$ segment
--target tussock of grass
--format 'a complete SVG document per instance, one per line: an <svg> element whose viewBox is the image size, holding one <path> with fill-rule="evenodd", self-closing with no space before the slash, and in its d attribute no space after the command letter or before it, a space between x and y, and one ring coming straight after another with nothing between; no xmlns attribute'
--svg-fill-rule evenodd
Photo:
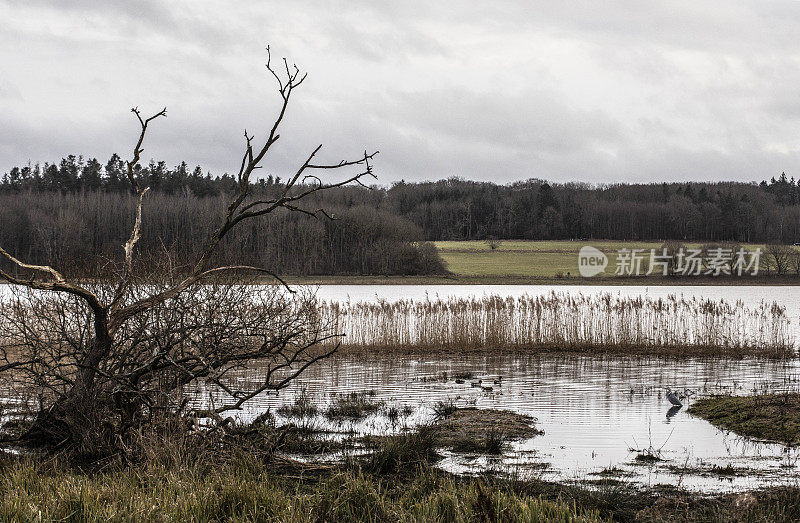
<svg viewBox="0 0 800 523"><path fill-rule="evenodd" d="M722 429L731 431L741 435L760 439L774 441L790 445L800 445L800 393L786 393L782 394L769 394L750 396L714 396L697 400L691 407L688 412L703 418Z"/></svg>
<svg viewBox="0 0 800 523"><path fill-rule="evenodd" d="M382 403L374 400L374 393L360 392L354 392L347 394L343 394L335 396L333 401L329 406L325 412L325 416L330 419L342 419L346 418L353 419L360 419L376 412L382 407Z"/></svg>
<svg viewBox="0 0 800 523"><path fill-rule="evenodd" d="M663 461L663 460L658 453L651 451L644 451L646 452L641 452L637 454L634 458L635 462L644 463L650 463L659 462Z"/></svg>
<svg viewBox="0 0 800 523"><path fill-rule="evenodd" d="M472 453L494 455L500 455L506 447L506 442L507 438L503 432L493 427L491 427L484 437L464 438L454 439L451 444L451 448L454 452L461 453Z"/></svg>
<svg viewBox="0 0 800 523"><path fill-rule="evenodd" d="M437 419L441 419L446 418L450 416L456 412L458 408L453 400L449 399L444 401L438 401L433 407L434 414Z"/></svg>
<svg viewBox="0 0 800 523"><path fill-rule="evenodd" d="M301 419L311 418L317 415L318 411L315 400L305 391L301 391L296 397L293 403L289 404L283 405L277 409L277 412L283 416Z"/></svg>
<svg viewBox="0 0 800 523"><path fill-rule="evenodd" d="M492 409L462 408L456 408L445 417L438 419L435 425L440 445L448 447L455 452L490 454L501 454L508 441L530 438L543 433L534 427L535 418L508 411Z"/></svg>
<svg viewBox="0 0 800 523"><path fill-rule="evenodd" d="M440 458L436 450L439 445L437 428L429 425L423 425L412 431L397 435L368 438L367 442L374 450L367 459L364 465L367 470L380 474L390 474L412 470L433 463Z"/></svg>

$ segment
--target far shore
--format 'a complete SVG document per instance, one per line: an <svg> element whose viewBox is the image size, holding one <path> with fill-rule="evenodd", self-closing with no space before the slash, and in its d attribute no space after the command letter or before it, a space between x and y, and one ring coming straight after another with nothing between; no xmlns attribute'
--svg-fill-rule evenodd
<svg viewBox="0 0 800 523"><path fill-rule="evenodd" d="M578 276L564 277L542 277L509 275L505 276L468 276L458 275L436 276L371 276L361 275L332 276L317 276L289 277L283 278L287 283L297 285L522 285L617 286L792 286L800 286L800 278L792 276L776 276L772 275L731 277L675 277L653 276L632 277L626 276L613 276L586 278Z"/></svg>
<svg viewBox="0 0 800 523"><path fill-rule="evenodd" d="M800 286L800 277L771 275L711 277L707 276L689 277L639 276L603 276L587 278L579 276L559 277L504 275L486 275L476 276L454 275L387 276L383 275L315 275L311 276L286 276L281 278L289 285L547 285L572 286L698 286ZM271 283L276 280L264 277L263 283ZM0 285L9 283L0 278ZM76 281L92 281L80 278Z"/></svg>

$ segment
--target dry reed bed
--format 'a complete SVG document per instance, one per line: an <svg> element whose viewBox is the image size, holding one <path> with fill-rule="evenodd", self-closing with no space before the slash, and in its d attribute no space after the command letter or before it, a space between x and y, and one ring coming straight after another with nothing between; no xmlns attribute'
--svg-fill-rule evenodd
<svg viewBox="0 0 800 523"><path fill-rule="evenodd" d="M486 349L515 349L618 350L691 354L744 356L791 357L796 355L795 342L784 307L763 302L755 306L746 306L741 300L735 303L674 296L655 299L646 297L630 298L610 294L590 295L551 292L546 295L514 297L488 296L480 298L460 298L346 303L328 302L321 303L321 314L337 331L346 334L343 344L345 349L393 349L406 348L443 350Z"/></svg>

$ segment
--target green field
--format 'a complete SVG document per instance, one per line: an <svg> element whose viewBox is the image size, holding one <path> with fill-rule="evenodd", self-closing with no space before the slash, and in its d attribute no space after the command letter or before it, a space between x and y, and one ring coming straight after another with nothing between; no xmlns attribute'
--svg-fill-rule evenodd
<svg viewBox="0 0 800 523"><path fill-rule="evenodd" d="M485 280L489 284L493 279L499 282L527 280L546 282L555 281L563 283L599 280L610 283L675 283L675 279L658 275L635 277L614 276L618 249L643 249L645 258L642 266L646 267L650 249L661 250L663 242L585 241L541 241L507 240L498 242L494 251L486 241L442 241L434 242L447 265L448 270L457 278ZM590 279L582 278L578 272L578 251L587 244L603 251L610 258L605 272ZM681 283L702 282L706 284L721 278L702 277L683 277ZM722 278L728 284L738 280L753 280L753 277L729 278ZM744 245L749 250L761 247L763 252L763 245ZM686 248L699 248L700 244L686 243ZM762 262L766 259L762 253Z"/></svg>
<svg viewBox="0 0 800 523"><path fill-rule="evenodd" d="M390 284L572 284L641 285L799 285L800 279L791 267L784 276L771 275L766 269L768 258L765 244L741 244L750 251L760 247L762 251L759 276L701 276L665 277L659 273L648 276L618 276L614 274L618 249L643 249L642 273L646 272L651 248L661 253L663 242L635 242L600 240L574 241L567 240L557 241L500 240L493 251L485 241L433 241L446 264L449 274L444 276L427 275L409 276L307 276L286 278L290 283L316 285L332 284L355 285ZM586 245L598 248L608 256L609 262L603 274L588 278L580 277L578 269L578 251ZM691 249L701 248L702 243L684 243L685 247Z"/></svg>

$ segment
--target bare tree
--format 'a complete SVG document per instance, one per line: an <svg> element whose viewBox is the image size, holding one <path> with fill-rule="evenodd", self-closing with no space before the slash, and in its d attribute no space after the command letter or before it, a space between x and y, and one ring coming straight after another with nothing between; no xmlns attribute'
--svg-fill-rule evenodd
<svg viewBox="0 0 800 523"><path fill-rule="evenodd" d="M283 389L307 367L336 351L340 336L320 317L315 296L304 288L292 294L280 286L251 284L238 278L194 286L132 318L114 333L114 348L98 366L94 384L96 394L83 417L83 448L113 445L115 438L156 415L178 413L223 422L225 413L243 408L247 401L262 393ZM3 339L6 365L16 364L13 387L20 397L34 397L42 411L69 398L86 341L92 338L91 311L80 298L58 293L39 294L26 288L15 288L12 298L0 304L0 334ZM26 436L30 441L46 441L63 433L65 420L50 417L45 425L40 421ZM152 293L155 287L166 290L170 282L133 280L128 291L134 301ZM94 286L100 296L109 296L114 287L106 284ZM211 396L202 399L200 390Z"/></svg>
<svg viewBox="0 0 800 523"><path fill-rule="evenodd" d="M485 240L485 244L493 251L497 249L500 246L501 242L499 239L492 235L488 235Z"/></svg>
<svg viewBox="0 0 800 523"><path fill-rule="evenodd" d="M57 293L57 300L47 293L16 299L4 311L11 347L2 354L0 371L27 373L43 392L42 407L30 434L43 441L84 444L94 436L110 408L123 418L123 411L140 410L153 399L156 381L168 393L202 379L224 389L232 401L205 412L216 414L238 407L258 393L283 387L309 365L331 354L337 347L315 352L311 349L336 336L314 326L312 310L307 303L298 309L287 308L289 326L277 328L273 309L244 305L227 314L215 309L233 306L231 300L220 300L218 287L206 292L202 284L231 273L267 274L286 284L268 269L250 266L212 266L213 256L226 235L241 222L281 210L331 218L324 210L305 205L316 193L351 184L373 175L371 161L377 152L330 164L314 162L323 145L317 146L287 179L277 196L251 197L251 178L275 143L293 93L307 77L284 59L278 68L273 66L268 47L266 67L277 83L281 101L279 112L264 139L259 142L245 130L245 145L236 179L238 185L217 227L200 248L198 256L180 273L173 268L163 282L137 282L134 276L136 246L141 237L142 209L148 189L135 176L148 126L166 114L166 109L144 118L138 108L131 109L141 126L131 159L126 162L126 174L137 203L132 231L124 245L122 265L111 284L91 285L67 279L52 266L27 264L0 247L0 256L15 266L16 272L0 269L0 277L27 289ZM251 359L270 358L275 362L259 385L243 390L229 388L222 378ZM325 182L315 173L349 170L339 181Z"/></svg>
<svg viewBox="0 0 800 523"><path fill-rule="evenodd" d="M659 255L668 256L667 265L667 274L671 276L675 276L678 269L681 253L685 253L685 247L682 243L673 241L667 241L662 244Z"/></svg>
<svg viewBox="0 0 800 523"><path fill-rule="evenodd" d="M777 243L775 244L771 244L766 247L766 251L768 266L771 269L778 275L783 275L787 273L790 268L793 256L795 255L796 251L793 247Z"/></svg>
<svg viewBox="0 0 800 523"><path fill-rule="evenodd" d="M791 255L788 266L793 272L795 276L800 276L800 251L793 249L792 255Z"/></svg>

